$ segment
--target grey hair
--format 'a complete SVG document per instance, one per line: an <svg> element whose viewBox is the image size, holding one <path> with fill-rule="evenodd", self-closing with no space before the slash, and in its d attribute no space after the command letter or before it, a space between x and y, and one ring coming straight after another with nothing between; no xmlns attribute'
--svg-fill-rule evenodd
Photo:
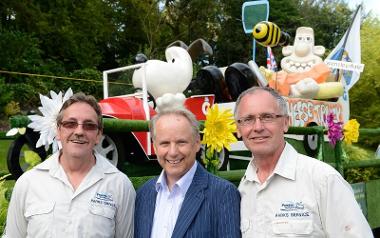
<svg viewBox="0 0 380 238"><path fill-rule="evenodd" d="M282 114L283 115L288 115L288 110L286 101L278 92L273 89L269 87L259 87L255 86L248 89L241 93L236 101L234 112L235 118L236 119L238 108L244 96L249 95L251 95L257 92L258 91L265 91L271 94L276 100Z"/></svg>
<svg viewBox="0 0 380 238"><path fill-rule="evenodd" d="M188 120L191 126L192 131L193 135L196 140L200 138L199 123L193 113L191 112L187 109L183 107L179 108L176 108L160 112L157 114L150 120L149 125L149 129L151 133L151 137L153 141L155 141L156 133L155 129L157 121L162 117L166 115L173 115L182 116Z"/></svg>

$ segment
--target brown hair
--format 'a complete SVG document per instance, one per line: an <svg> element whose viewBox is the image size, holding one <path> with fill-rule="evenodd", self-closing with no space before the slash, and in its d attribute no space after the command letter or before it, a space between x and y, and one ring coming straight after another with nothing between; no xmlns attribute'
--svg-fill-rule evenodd
<svg viewBox="0 0 380 238"><path fill-rule="evenodd" d="M56 121L58 127L61 122L62 122L64 109L65 110L66 109L73 104L80 102L86 103L87 104L93 108L97 115L98 125L99 130L103 130L102 118L102 114L101 109L95 98L91 95L87 95L82 92L80 92L73 95L67 100L64 103L58 114Z"/></svg>

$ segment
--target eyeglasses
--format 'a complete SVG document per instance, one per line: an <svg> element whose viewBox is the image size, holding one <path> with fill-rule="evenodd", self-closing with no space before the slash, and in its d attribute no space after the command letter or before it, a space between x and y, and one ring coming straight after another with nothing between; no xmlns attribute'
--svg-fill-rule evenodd
<svg viewBox="0 0 380 238"><path fill-rule="evenodd" d="M269 113L265 113L258 116L250 115L246 117L243 117L237 120L237 124L241 126L245 126L250 125L256 122L256 119L260 119L258 120L262 123L271 123L275 121L275 119L282 117L285 117L285 115L280 115Z"/></svg>
<svg viewBox="0 0 380 238"><path fill-rule="evenodd" d="M60 124L63 128L68 129L75 129L80 125L82 126L83 130L87 131L91 131L98 130L99 128L99 126L97 124L89 122L81 123L79 123L75 121L62 121Z"/></svg>

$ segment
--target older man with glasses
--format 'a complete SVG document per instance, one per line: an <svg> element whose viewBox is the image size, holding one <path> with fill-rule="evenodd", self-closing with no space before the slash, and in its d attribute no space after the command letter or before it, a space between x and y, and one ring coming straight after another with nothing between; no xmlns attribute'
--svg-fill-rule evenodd
<svg viewBox="0 0 380 238"><path fill-rule="evenodd" d="M361 237L373 237L371 230L356 201L350 186L334 168L313 158L300 154L289 144L285 141L284 136L289 126L289 120L286 101L276 92L271 88L252 87L240 95L236 103L235 116L239 136L241 136L246 146L252 153L252 159L239 186L241 197L241 230L243 238L284 237L332 237L336 238Z"/></svg>
<svg viewBox="0 0 380 238"><path fill-rule="evenodd" d="M100 141L102 134L102 117L101 110L94 97L79 93L69 98L63 105L57 117L57 139L61 142L62 148L48 159L22 175L17 181L13 190L8 212L6 227L4 237L18 238L31 237L133 237L135 191L129 179L115 167L108 162L106 158L94 152L94 147Z"/></svg>

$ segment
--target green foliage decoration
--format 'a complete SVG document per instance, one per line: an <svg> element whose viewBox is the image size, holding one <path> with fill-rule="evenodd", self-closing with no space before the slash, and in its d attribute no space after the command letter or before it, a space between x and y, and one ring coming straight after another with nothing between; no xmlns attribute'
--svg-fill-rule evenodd
<svg viewBox="0 0 380 238"><path fill-rule="evenodd" d="M9 174L1 177L0 178L0 232L2 233L3 229L4 230L6 219L8 206L10 198L9 195L9 187L8 189L5 185L5 178L11 175Z"/></svg>
<svg viewBox="0 0 380 238"><path fill-rule="evenodd" d="M217 168L219 164L219 161L218 152L215 151L210 149L209 147L205 146L206 152L204 153L202 153L201 158L202 162L205 166L208 171L214 174L216 174Z"/></svg>
<svg viewBox="0 0 380 238"><path fill-rule="evenodd" d="M27 169L28 170L29 170L38 164L41 163L41 159L39 155L35 152L31 150L28 150L24 151L24 156L25 162L29 165Z"/></svg>
<svg viewBox="0 0 380 238"><path fill-rule="evenodd" d="M380 179L380 168L349 168L351 169L346 169L345 174L345 178L349 183L366 182L370 180L376 179ZM344 152L347 157L346 161L355 161L364 160L375 159L375 157L374 153L368 150L366 150L358 146L354 145L350 145L343 143L342 142Z"/></svg>
<svg viewBox="0 0 380 238"><path fill-rule="evenodd" d="M0 178L0 234L2 233L5 227L7 213L9 202L11 198L11 195L13 187L7 186L5 182L6 178L10 176L10 174L8 174L1 177ZM41 162L41 159L38 154L32 151L28 150L24 152L25 158L25 162L29 164L28 170L32 168Z"/></svg>

